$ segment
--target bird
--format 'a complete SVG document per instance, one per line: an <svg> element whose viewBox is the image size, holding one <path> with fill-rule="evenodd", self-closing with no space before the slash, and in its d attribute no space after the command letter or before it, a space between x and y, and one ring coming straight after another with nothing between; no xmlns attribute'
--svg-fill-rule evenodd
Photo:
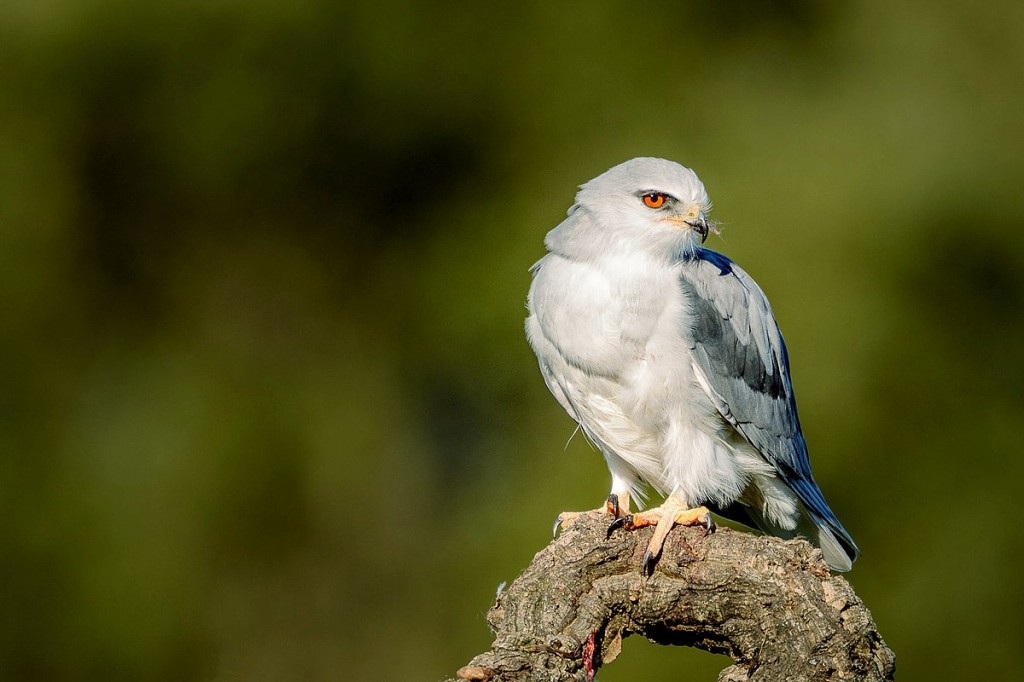
<svg viewBox="0 0 1024 682"><path fill-rule="evenodd" d="M556 533L585 513L600 512L613 516L608 532L656 526L642 561L642 570L650 574L674 525L702 526L706 534L716 529L712 513L784 539L802 536L820 548L825 562L835 571L849 571L861 551L829 507L812 474L793 391L787 348L766 296L750 275L727 257L704 246L709 234L719 232L708 216L712 203L695 171L667 159L640 157L622 163L581 185L564 220L545 236L546 253L533 267L527 303L526 335L548 389L605 459L611 475L611 491L603 506L589 512L562 512L555 524ZM651 489L665 497L661 506L632 513L631 499L642 505Z"/></svg>

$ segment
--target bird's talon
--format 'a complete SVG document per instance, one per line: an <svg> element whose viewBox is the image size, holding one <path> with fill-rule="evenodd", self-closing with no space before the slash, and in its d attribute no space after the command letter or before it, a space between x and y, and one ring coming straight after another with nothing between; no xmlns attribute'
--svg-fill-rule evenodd
<svg viewBox="0 0 1024 682"><path fill-rule="evenodd" d="M703 517L702 522L704 529L703 536L705 537L708 535L713 534L717 530L717 526L715 522L709 513Z"/></svg>
<svg viewBox="0 0 1024 682"><path fill-rule="evenodd" d="M628 515L618 517L612 521L607 530L607 537L610 537L613 532L619 528L625 527L633 523L633 515Z"/></svg>
<svg viewBox="0 0 1024 682"><path fill-rule="evenodd" d="M616 518L620 516L619 498L617 494L611 493L607 499L606 504L606 510Z"/></svg>
<svg viewBox="0 0 1024 682"><path fill-rule="evenodd" d="M556 519L554 524L552 533L553 537L557 537L559 529L563 522L563 518L560 514Z"/></svg>
<svg viewBox="0 0 1024 682"><path fill-rule="evenodd" d="M645 552L642 560L641 573L646 576L649 576L653 574L653 569L655 558L655 554L649 550Z"/></svg>

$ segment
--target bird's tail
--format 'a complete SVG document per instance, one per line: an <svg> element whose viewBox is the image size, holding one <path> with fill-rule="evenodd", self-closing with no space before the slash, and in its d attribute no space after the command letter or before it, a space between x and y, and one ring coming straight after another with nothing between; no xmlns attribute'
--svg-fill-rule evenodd
<svg viewBox="0 0 1024 682"><path fill-rule="evenodd" d="M849 571L860 552L853 540L818 494L819 499L814 502L815 509L805 502L797 489L789 493L795 515L788 517L790 521L786 522L767 514L762 504L750 505L738 501L727 508L712 508L721 516L759 530L765 533L786 539L802 537L821 549L825 562L834 570L842 572Z"/></svg>
<svg viewBox="0 0 1024 682"><path fill-rule="evenodd" d="M837 571L849 571L860 552L852 538L826 503L820 491L812 478L796 478L787 482L800 499L800 512L797 528L797 533L806 537L821 548L824 557L829 566Z"/></svg>
<svg viewBox="0 0 1024 682"><path fill-rule="evenodd" d="M772 535L786 539L802 537L821 549L824 560L834 571L845 572L851 570L853 562L859 555L859 550L842 527L837 521L833 524L805 507L802 503L797 503L799 511L796 528L785 528L755 509L744 508L752 522L739 521ZM727 518L739 519L727 515Z"/></svg>
<svg viewBox="0 0 1024 682"><path fill-rule="evenodd" d="M853 562L859 555L859 551L850 537L838 522L832 523L828 519L824 519L813 512L808 511L798 526L798 534L806 537L821 549L825 561L834 571L845 572L851 570Z"/></svg>

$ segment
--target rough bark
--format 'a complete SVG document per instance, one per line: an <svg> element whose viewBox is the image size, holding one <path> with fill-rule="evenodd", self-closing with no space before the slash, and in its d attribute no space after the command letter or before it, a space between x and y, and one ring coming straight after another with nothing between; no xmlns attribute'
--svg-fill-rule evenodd
<svg viewBox="0 0 1024 682"><path fill-rule="evenodd" d="M700 528L677 528L672 531L651 577L642 576L639 567L652 530L618 531L607 538L608 517L582 516L535 557L524 573L499 595L487 618L496 636L491 650L474 658L449 681L482 680L497 682L589 680L598 667L609 664L619 653L623 637L638 634L658 644L684 645L730 655L736 663L721 672L719 682L761 681L892 680L896 659L879 634L869 612L844 578L830 573L819 551L803 540L787 541L724 528L704 538Z"/></svg>

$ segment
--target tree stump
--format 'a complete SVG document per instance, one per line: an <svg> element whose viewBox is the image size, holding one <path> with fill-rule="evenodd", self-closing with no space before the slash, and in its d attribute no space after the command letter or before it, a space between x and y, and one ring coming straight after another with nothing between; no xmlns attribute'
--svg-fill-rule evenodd
<svg viewBox="0 0 1024 682"><path fill-rule="evenodd" d="M487 617L495 636L491 650L472 659L450 682L470 680L501 682L592 680L597 669L612 662L620 652L623 637L642 635L654 643L691 646L731 656L736 663L721 672L719 682L762 681L892 681L896 659L879 634L869 612L844 578L831 573L818 550L804 540L785 540L724 528L706 537L700 528L674 528L650 577L641 574L641 559L653 529L607 534L609 517L594 513L581 516L534 558L525 571L498 596Z"/></svg>

